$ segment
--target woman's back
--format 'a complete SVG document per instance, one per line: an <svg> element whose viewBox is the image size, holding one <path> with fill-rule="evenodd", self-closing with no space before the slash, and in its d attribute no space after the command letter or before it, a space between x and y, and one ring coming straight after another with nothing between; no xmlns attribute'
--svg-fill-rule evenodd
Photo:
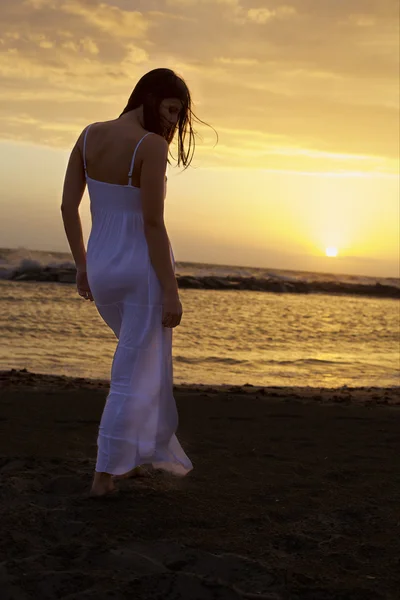
<svg viewBox="0 0 400 600"><path fill-rule="evenodd" d="M139 150L141 141L147 133L144 129L135 124L128 126L123 118L116 120L93 124L86 130L83 145L84 162L86 166L86 173L89 178L97 181L117 185L127 185L131 168L133 165L131 186L140 188L140 174L143 154ZM134 163L132 163L135 150L137 150Z"/></svg>
<svg viewBox="0 0 400 600"><path fill-rule="evenodd" d="M151 263L145 231L141 195L138 153L144 140L153 134L145 132L131 149L135 132L124 137L119 137L123 132L118 128L107 123L90 126L86 129L83 142L83 159L91 206L92 226L87 249L87 273L91 289L97 305L106 322L110 321L104 311L109 312L111 304L122 306L126 301L130 304L147 305L161 305L161 288ZM134 185L133 173L138 185ZM173 256L171 249L171 261Z"/></svg>

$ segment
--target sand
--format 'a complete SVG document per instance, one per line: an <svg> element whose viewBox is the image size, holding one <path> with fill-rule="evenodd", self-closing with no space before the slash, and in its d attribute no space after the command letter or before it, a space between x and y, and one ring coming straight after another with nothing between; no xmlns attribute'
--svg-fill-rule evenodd
<svg viewBox="0 0 400 600"><path fill-rule="evenodd" d="M0 555L0 600L55 599L237 600L241 599L298 600L398 600L400 585L400 418L398 390L366 389L321 390L278 388L183 386L175 390L180 417L179 438L194 464L194 471L182 480L151 470L146 478L121 481L119 497L105 501L87 500L95 458L97 428L107 391L107 382L52 377L14 371L0 374L0 496L1 518Z"/></svg>

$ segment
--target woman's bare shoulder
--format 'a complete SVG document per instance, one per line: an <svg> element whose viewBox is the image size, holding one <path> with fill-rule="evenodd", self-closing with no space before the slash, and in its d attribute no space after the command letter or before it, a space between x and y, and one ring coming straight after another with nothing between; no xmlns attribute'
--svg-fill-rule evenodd
<svg viewBox="0 0 400 600"><path fill-rule="evenodd" d="M158 134L152 132L148 132L143 142L143 154L151 154L155 151L162 153L168 151L168 143L165 138Z"/></svg>
<svg viewBox="0 0 400 600"><path fill-rule="evenodd" d="M114 129L120 125L118 121L118 119L113 119L111 120L95 122L94 122L88 125L85 129L91 128L89 129L92 131L110 131Z"/></svg>
<svg viewBox="0 0 400 600"><path fill-rule="evenodd" d="M97 139L97 141L103 139L111 141L114 138L119 138L124 137L124 128L119 122L117 118L112 120L94 122L85 126L85 127L78 138L77 145L82 149L85 137L88 135L88 139Z"/></svg>
<svg viewBox="0 0 400 600"><path fill-rule="evenodd" d="M102 122L96 122L90 123L86 125L78 136L76 145L80 147L82 147L85 138L89 131L92 133L99 130L104 130L104 125L107 129L107 124L111 123L111 121L106 121Z"/></svg>

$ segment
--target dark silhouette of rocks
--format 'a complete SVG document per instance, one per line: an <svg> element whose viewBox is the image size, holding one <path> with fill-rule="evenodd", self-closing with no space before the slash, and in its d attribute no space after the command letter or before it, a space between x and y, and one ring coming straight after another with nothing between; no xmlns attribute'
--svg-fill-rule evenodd
<svg viewBox="0 0 400 600"><path fill-rule="evenodd" d="M264 278L233 276L224 277L208 276L182 276L178 274L177 278L179 289L229 290L241 290L277 293L289 293L302 294L317 293L343 295L358 295L374 297L400 298L400 290L397 286L385 285L380 283L368 284L332 281L287 281L276 278ZM17 281L34 281L68 283L75 283L76 272L73 268L45 266L47 267L34 266L25 270L19 269L11 274L10 279Z"/></svg>

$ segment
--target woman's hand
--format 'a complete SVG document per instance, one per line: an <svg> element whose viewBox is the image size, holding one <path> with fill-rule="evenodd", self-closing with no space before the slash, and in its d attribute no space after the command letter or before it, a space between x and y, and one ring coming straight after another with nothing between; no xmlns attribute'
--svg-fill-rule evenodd
<svg viewBox="0 0 400 600"><path fill-rule="evenodd" d="M164 292L163 297L163 308L162 323L164 327L173 328L179 325L181 321L182 315L182 305L180 301L178 291L172 292Z"/></svg>
<svg viewBox="0 0 400 600"><path fill-rule="evenodd" d="M77 268L76 280L77 288L79 295L87 300L93 301L93 297L90 289L87 277L87 273L85 269L81 269Z"/></svg>

